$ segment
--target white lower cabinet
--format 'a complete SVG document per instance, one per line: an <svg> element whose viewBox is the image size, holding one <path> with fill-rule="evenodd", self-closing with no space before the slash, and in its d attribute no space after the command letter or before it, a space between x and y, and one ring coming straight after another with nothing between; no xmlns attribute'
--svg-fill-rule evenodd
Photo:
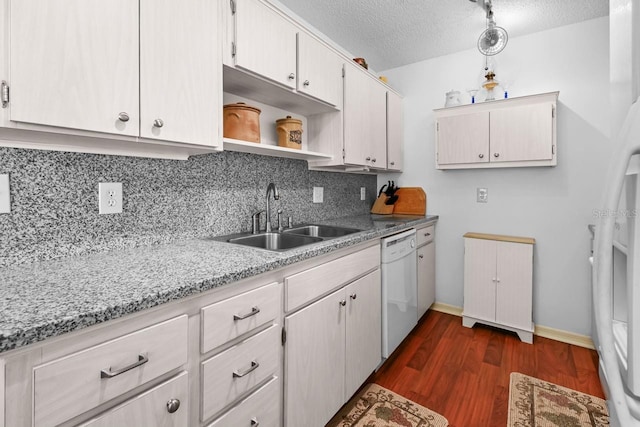
<svg viewBox="0 0 640 427"><path fill-rule="evenodd" d="M81 425L81 427L111 427L115 426L124 427L179 427L188 425L188 374L184 372L172 379L171 379L152 389Z"/></svg>
<svg viewBox="0 0 640 427"><path fill-rule="evenodd" d="M525 237L516 237L474 233L465 233L463 326L471 327L478 322L498 327L516 332L523 342L532 343L534 326L532 318L532 284L534 239Z"/></svg>
<svg viewBox="0 0 640 427"><path fill-rule="evenodd" d="M324 426L375 369L381 361L381 302L380 271L377 269L285 318L286 341L285 346L285 423L286 427L305 426Z"/></svg>
<svg viewBox="0 0 640 427"><path fill-rule="evenodd" d="M418 315L418 320L422 317L435 301L435 289L436 285L435 278L435 238L434 230L435 226L433 225L416 230L417 236L417 275L418 289L417 293Z"/></svg>

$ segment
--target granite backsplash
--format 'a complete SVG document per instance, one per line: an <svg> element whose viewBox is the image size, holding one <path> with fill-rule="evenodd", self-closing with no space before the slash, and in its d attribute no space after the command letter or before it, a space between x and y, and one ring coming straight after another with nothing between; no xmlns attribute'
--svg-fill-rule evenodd
<svg viewBox="0 0 640 427"><path fill-rule="evenodd" d="M294 223L306 222L368 213L376 195L376 176L369 175L309 171L305 161L230 152L223 152L191 157L188 161L154 159L6 148L0 148L0 174L10 174L11 198L11 214L0 214L0 267L137 246L165 243L181 239L196 238L246 231L250 228L252 214L265 208L265 196L268 183L273 182L279 188L280 200L271 202L273 223L277 209L282 209L284 217L292 216ZM98 215L98 182L121 182L123 186L123 214ZM312 203L313 186L324 186L324 203ZM366 187L366 201L360 201L360 187Z"/></svg>

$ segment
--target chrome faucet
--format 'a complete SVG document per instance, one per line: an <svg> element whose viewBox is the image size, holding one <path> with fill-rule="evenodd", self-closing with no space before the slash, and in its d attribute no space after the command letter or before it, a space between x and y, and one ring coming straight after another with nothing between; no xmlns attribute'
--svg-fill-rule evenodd
<svg viewBox="0 0 640 427"><path fill-rule="evenodd" d="M270 199L270 194L273 193L274 200L279 200L279 194L277 189L274 183L269 183L266 194L266 232L269 233L271 232L271 222Z"/></svg>

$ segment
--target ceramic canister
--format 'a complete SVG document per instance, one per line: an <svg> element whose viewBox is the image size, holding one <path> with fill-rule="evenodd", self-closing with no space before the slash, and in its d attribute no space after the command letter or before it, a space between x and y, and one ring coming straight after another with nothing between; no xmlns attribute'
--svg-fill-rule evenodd
<svg viewBox="0 0 640 427"><path fill-rule="evenodd" d="M282 147L301 149L302 143L302 121L291 117L292 116L286 116L286 118L276 120L276 128L278 135L278 145Z"/></svg>
<svg viewBox="0 0 640 427"><path fill-rule="evenodd" d="M223 136L226 138L238 139L244 141L260 143L260 124L259 117L261 110L241 102L233 104L224 105L223 112Z"/></svg>

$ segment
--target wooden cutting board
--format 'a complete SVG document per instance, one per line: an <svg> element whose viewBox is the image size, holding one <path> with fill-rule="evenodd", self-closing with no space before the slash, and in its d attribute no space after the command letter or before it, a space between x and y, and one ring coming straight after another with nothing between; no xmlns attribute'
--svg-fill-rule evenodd
<svg viewBox="0 0 640 427"><path fill-rule="evenodd" d="M393 214L422 215L426 215L427 201L426 194L421 187L403 187L398 189L395 193L398 197L398 199L394 205Z"/></svg>

